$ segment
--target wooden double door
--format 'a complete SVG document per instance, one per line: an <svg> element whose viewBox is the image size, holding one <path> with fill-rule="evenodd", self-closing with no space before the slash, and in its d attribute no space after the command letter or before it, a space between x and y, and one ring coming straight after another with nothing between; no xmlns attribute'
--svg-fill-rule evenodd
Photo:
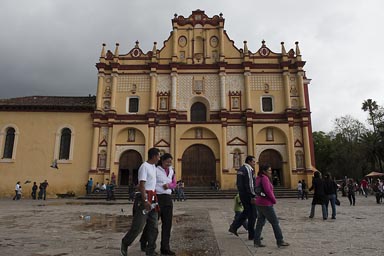
<svg viewBox="0 0 384 256"><path fill-rule="evenodd" d="M209 186L211 181L216 181L216 160L214 155L211 149L207 146L200 144L195 144L186 149L182 157L182 179L186 186Z"/></svg>
<svg viewBox="0 0 384 256"><path fill-rule="evenodd" d="M140 153L134 150L127 150L121 155L119 163L119 172L118 183L120 186L124 186L132 184L137 184L138 182L138 170L142 163L143 162Z"/></svg>

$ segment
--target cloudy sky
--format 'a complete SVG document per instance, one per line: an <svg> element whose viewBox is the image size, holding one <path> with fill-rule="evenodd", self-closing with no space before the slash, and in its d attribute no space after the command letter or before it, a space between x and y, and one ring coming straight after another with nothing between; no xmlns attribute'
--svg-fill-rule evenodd
<svg viewBox="0 0 384 256"><path fill-rule="evenodd" d="M171 20L175 13L188 17L194 9L203 9L209 17L222 13L226 20L225 29L238 48L242 48L244 39L248 41L249 50L253 52L258 50L263 39L272 51L280 53L280 42L284 41L287 49L294 48L294 41L299 41L301 52L306 64L307 77L311 79L310 91L313 131L332 131L334 118L349 114L365 123L366 115L361 109L361 104L365 99L372 98L380 105L384 105L384 73L381 66L384 58L383 44L384 0L324 0L320 1L298 0L252 0L244 1L222 0L213 1L203 0L184 1L180 0L128 0L72 0L0 0L0 98L6 98L36 95L83 96L96 93L97 73L95 65L98 61L102 43L106 43L108 49L114 50L115 42L120 43L120 54L127 53L134 45L135 41L139 39L141 49L146 52L152 49L153 42L157 40L159 48L168 37L171 30Z"/></svg>

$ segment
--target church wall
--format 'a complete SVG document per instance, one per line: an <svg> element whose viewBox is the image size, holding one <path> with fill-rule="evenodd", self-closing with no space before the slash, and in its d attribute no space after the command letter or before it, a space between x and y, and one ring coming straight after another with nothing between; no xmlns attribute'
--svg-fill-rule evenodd
<svg viewBox="0 0 384 256"><path fill-rule="evenodd" d="M56 197L55 193L66 193L72 190L77 195L85 193L85 185L88 179L88 172L90 165L92 138L92 122L90 113L68 113L46 112L1 112L0 119L0 131L5 126L12 124L16 126L19 131L16 152L16 159L11 162L0 161L0 165L1 181L0 196L9 196L14 194L14 187L17 181L20 181L23 189L23 196L30 198L31 188L35 180L37 185L47 179L49 184L47 191L49 197ZM56 138L56 134L62 127L70 127L74 133L73 160L67 161L58 161L59 170L50 168L54 157ZM30 180L33 183L23 185L26 180Z"/></svg>

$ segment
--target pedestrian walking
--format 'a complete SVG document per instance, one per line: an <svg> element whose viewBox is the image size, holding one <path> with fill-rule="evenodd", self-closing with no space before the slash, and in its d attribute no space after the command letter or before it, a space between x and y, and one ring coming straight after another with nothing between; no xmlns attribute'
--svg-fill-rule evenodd
<svg viewBox="0 0 384 256"><path fill-rule="evenodd" d="M315 171L313 179L311 188L309 188L309 192L310 191L314 190L313 200L312 201L310 214L309 218L313 218L315 214L315 206L320 204L322 208L322 212L323 220L327 219L326 207L326 203L328 199L326 195L325 194L324 187L324 183L322 179L321 180L321 175L319 171Z"/></svg>
<svg viewBox="0 0 384 256"><path fill-rule="evenodd" d="M157 201L157 197L155 189L156 187L156 164L160 159L160 151L156 148L151 148L148 152L148 160L141 165L138 172L139 188L139 193L137 193L134 204L132 225L129 230L122 239L120 250L122 256L128 256L128 248L143 230L145 225L147 227L147 238L146 255L158 255L155 253L156 245L156 241L158 234L158 207L154 207Z"/></svg>
<svg viewBox="0 0 384 256"><path fill-rule="evenodd" d="M239 218L241 214L244 209L244 208L241 202L240 198L239 193L237 193L234 198L234 213L235 211L234 220L235 220ZM242 225L247 232L248 230L248 222L249 221L245 220Z"/></svg>
<svg viewBox="0 0 384 256"><path fill-rule="evenodd" d="M302 180L302 198L300 199L304 200L305 199L303 198L308 199L308 187L305 181L306 180Z"/></svg>
<svg viewBox="0 0 384 256"><path fill-rule="evenodd" d="M302 194L303 192L302 187L302 183L299 179L297 186L297 193L298 191L297 197L298 199L302 198Z"/></svg>
<svg viewBox="0 0 384 256"><path fill-rule="evenodd" d="M356 201L355 194L355 188L356 186L353 180L354 179L349 179L347 185L347 193L350 204L350 206L355 206Z"/></svg>
<svg viewBox="0 0 384 256"><path fill-rule="evenodd" d="M276 204L276 199L273 190L273 186L271 182L272 174L272 168L268 165L261 165L256 179L256 186L261 186L264 193L266 197L257 196L255 202L258 215L255 232L254 241L254 247L265 247L265 245L261 243L261 233L267 219L272 226L277 245L279 248L289 246L289 243L284 241L283 236L276 213L275 212L273 205Z"/></svg>
<svg viewBox="0 0 384 256"><path fill-rule="evenodd" d="M15 197L14 195L13 200L18 200L18 193L20 189L20 181L18 181L15 186Z"/></svg>
<svg viewBox="0 0 384 256"><path fill-rule="evenodd" d="M33 200L36 200L38 186L37 186L36 182L34 182L32 187L32 191L31 195Z"/></svg>
<svg viewBox="0 0 384 256"><path fill-rule="evenodd" d="M162 255L175 255L177 254L170 249L170 241L172 225L173 212L172 189L176 187L175 173L172 167L172 162L173 158L171 154L166 153L161 156L157 167L156 178L156 192L160 209L159 216L161 220L161 236L160 251ZM147 245L147 241L148 231L147 226L144 229L142 236L140 240L141 250L145 252Z"/></svg>
<svg viewBox="0 0 384 256"><path fill-rule="evenodd" d="M327 197L326 208L326 216L328 219L328 207L329 203L331 204L332 212L332 219L336 219L336 208L337 190L337 186L336 182L332 179L330 173L326 173L324 177L324 181L325 193Z"/></svg>
<svg viewBox="0 0 384 256"><path fill-rule="evenodd" d="M248 219L248 240L254 240L254 226L256 221L257 215L256 208L254 202L256 196L255 191L255 173L254 169L256 161L254 156L247 156L244 165L239 168L237 172L237 187L239 194L241 202L244 208L239 217L232 222L228 231L234 235L238 236L237 230L243 224L246 219Z"/></svg>

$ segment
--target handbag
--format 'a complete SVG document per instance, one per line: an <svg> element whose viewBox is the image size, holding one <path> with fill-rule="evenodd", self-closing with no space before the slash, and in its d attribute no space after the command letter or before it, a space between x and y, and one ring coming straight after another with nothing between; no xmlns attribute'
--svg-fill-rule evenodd
<svg viewBox="0 0 384 256"><path fill-rule="evenodd" d="M336 198L335 200L335 204L338 206L340 206L340 202L339 199Z"/></svg>
<svg viewBox="0 0 384 256"><path fill-rule="evenodd" d="M259 186L258 184L255 188L255 192L256 196L262 197L266 197L262 183L262 179L260 179L260 181Z"/></svg>

